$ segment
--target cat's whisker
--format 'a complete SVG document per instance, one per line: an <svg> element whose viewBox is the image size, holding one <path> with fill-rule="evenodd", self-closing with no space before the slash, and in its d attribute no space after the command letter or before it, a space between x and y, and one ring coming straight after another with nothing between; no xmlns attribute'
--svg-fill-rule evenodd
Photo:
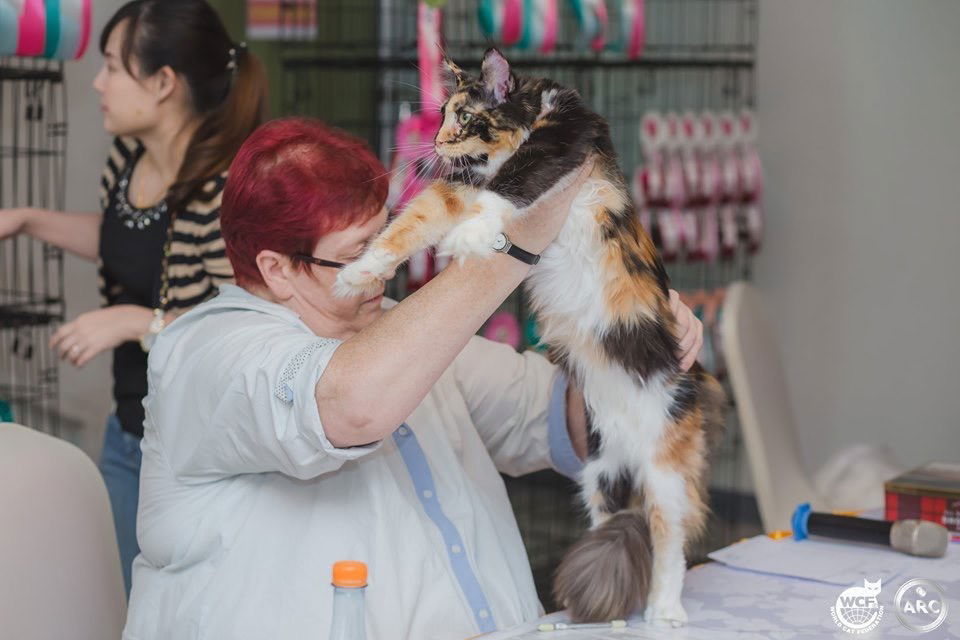
<svg viewBox="0 0 960 640"><path fill-rule="evenodd" d="M411 181L403 188L398 196L398 200L404 200L409 190L415 185L423 180L432 166L439 160L439 156L435 156L417 169L414 180Z"/></svg>

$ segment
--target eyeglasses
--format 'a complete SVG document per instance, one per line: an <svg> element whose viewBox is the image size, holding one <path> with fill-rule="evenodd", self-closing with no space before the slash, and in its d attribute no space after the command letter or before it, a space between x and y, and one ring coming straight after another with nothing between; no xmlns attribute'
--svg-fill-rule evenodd
<svg viewBox="0 0 960 640"><path fill-rule="evenodd" d="M308 254L298 252L298 253L293 254L293 257L310 263L315 265L334 268L341 269L347 266L345 263L336 262L318 258Z"/></svg>

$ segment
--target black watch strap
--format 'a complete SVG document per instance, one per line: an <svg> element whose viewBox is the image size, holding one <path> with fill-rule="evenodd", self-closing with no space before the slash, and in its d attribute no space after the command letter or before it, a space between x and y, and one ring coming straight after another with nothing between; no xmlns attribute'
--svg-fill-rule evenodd
<svg viewBox="0 0 960 640"><path fill-rule="evenodd" d="M505 253L526 264L531 265L536 265L540 260L540 255L534 254L514 245L505 234L502 232L498 234L493 247L495 251Z"/></svg>
<svg viewBox="0 0 960 640"><path fill-rule="evenodd" d="M506 252L509 255L529 265L536 265L540 260L541 256L527 251L511 243Z"/></svg>

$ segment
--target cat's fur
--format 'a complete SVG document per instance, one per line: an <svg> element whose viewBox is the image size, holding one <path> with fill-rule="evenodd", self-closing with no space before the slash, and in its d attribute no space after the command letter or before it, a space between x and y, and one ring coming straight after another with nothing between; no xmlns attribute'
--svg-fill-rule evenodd
<svg viewBox="0 0 960 640"><path fill-rule="evenodd" d="M723 390L698 364L686 373L680 371L675 320L669 306L667 275L651 239L639 223L612 145L607 124L587 108L577 93L546 79L522 79L513 75L506 60L494 49L486 54L479 80L447 62L457 87L442 109L445 121L437 135L437 152L451 164L450 174L418 195L359 260L342 271L337 286L342 295L373 289L417 250L439 243L441 250L456 256L487 255L505 220L519 214L582 165L590 153L595 159L593 171L576 198L563 229L527 279L527 290L552 356L584 394L589 419L589 456L579 482L593 528L570 550L557 571L554 593L576 620L593 621L623 618L642 605L647 620L677 627L688 619L680 601L687 544L703 532L707 515L707 454L722 432Z"/></svg>

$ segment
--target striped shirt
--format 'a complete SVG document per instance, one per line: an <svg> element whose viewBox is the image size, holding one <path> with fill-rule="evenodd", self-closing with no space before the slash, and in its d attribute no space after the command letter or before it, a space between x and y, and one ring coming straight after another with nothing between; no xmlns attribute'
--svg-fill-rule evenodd
<svg viewBox="0 0 960 640"><path fill-rule="evenodd" d="M101 178L101 204L103 212L98 259L99 287L103 306L130 304L148 308L158 308L160 298L163 250L172 219L172 239L167 267L168 285L166 311L179 314L216 295L219 285L233 282L232 268L226 256L219 225L219 211L226 173L211 178L187 205L172 214L162 206L140 209L134 206L128 192L133 169L146 150L140 142L131 138L116 138L112 146ZM144 416L142 402L147 392L147 357L136 340L118 345L113 354L113 393L116 415L124 431L142 436Z"/></svg>
<svg viewBox="0 0 960 640"><path fill-rule="evenodd" d="M173 220L173 235L167 268L168 282L168 311L182 312L215 295L219 286L225 283L233 283L233 272L225 252L225 246L220 232L219 215L223 188L227 177L226 171L206 182L202 189L181 211L175 212ZM143 145L134 139L117 137L114 141L101 178L100 189L101 210L106 210L124 172L143 152ZM122 286L104 272L102 261L98 261L99 287L103 306L112 305L122 292Z"/></svg>

